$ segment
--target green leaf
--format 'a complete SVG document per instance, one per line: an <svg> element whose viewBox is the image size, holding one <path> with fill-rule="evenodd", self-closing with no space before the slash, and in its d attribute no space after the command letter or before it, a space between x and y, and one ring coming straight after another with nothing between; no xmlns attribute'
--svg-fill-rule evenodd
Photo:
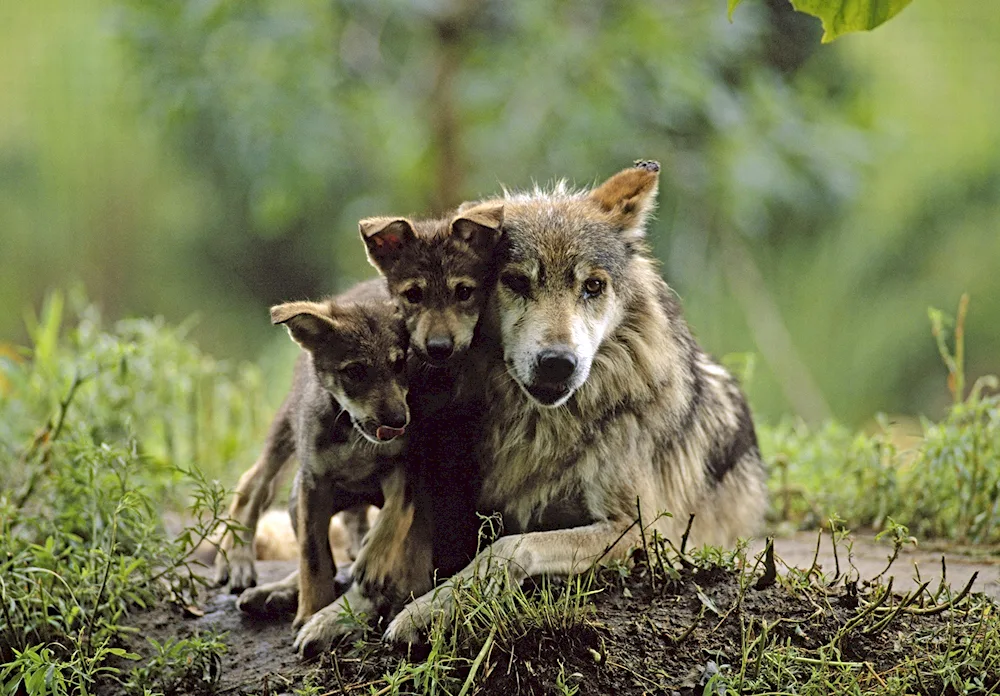
<svg viewBox="0 0 1000 696"><path fill-rule="evenodd" d="M839 36L850 32L871 30L889 20L910 4L911 0L791 0L793 7L798 11L812 15L821 19L824 32L822 43L829 43ZM734 3L730 0L731 8Z"/></svg>
<svg viewBox="0 0 1000 696"><path fill-rule="evenodd" d="M741 2L743 0L728 0L728 10L727 15L730 22L732 22L734 12L736 8Z"/></svg>
<svg viewBox="0 0 1000 696"><path fill-rule="evenodd" d="M827 43L844 34L859 31L867 31L875 28L892 18L910 4L911 0L789 0L797 11L815 16L821 20L824 31L822 42ZM743 0L728 0L728 18L732 22L734 10Z"/></svg>
<svg viewBox="0 0 1000 696"><path fill-rule="evenodd" d="M699 589L697 592L697 597L705 608L718 616L722 615L714 601Z"/></svg>

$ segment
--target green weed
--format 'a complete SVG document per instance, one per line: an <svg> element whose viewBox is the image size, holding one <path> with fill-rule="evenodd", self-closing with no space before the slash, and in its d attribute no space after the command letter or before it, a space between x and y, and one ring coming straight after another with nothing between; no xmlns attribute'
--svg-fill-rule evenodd
<svg viewBox="0 0 1000 696"><path fill-rule="evenodd" d="M968 299L963 297L954 326L954 348L947 346L944 328L950 321L938 310L931 310L933 333L948 372L948 386L953 402L941 423L922 419L922 435L913 448L901 451L893 442L889 422L881 417L882 430L872 435L856 433L832 422L814 430L797 421L759 429L762 447L772 465L773 517L805 527L815 527L835 513L855 528L885 529L890 518L910 528L917 536L946 538L963 542L986 543L1000 542L1000 465L1000 394L987 392L998 387L996 377L982 377L968 390L964 373L964 324Z"/></svg>
<svg viewBox="0 0 1000 696"><path fill-rule="evenodd" d="M132 670L125 684L126 691L131 695L141 695L155 685L158 693L165 694L181 693L188 694L212 693L221 673L221 657L227 649L222 636L210 633L180 640L168 639L162 644L153 639L148 639L154 651L152 657L143 665Z"/></svg>
<svg viewBox="0 0 1000 696"><path fill-rule="evenodd" d="M198 580L190 571L190 552L221 522L227 493L203 472L225 470L233 459L244 461L245 448L263 419L252 368L224 366L204 356L185 340L184 329L168 328L158 321L124 321L106 331L96 310L75 297L76 321L67 323L65 298L56 292L48 298L40 318L28 317L32 344L15 358L5 357L0 364L0 476L6 484L0 494L0 693L90 694L102 680L116 679L137 656L124 649L131 614L161 600L191 601ZM216 645L191 640L165 647L149 663L165 675L174 661L194 664ZM178 533L165 530L164 516L193 500L192 521Z"/></svg>

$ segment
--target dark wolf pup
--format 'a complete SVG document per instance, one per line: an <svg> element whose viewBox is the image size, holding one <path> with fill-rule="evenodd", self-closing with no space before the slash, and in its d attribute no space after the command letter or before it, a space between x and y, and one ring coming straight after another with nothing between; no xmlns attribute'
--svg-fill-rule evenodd
<svg viewBox="0 0 1000 696"><path fill-rule="evenodd" d="M591 190L572 191L561 185L552 190L504 196L505 239L498 254L498 282L482 319L483 345L498 347L488 361L486 410L477 448L482 483L479 509L502 512L506 533L449 582L408 604L389 626L386 639L413 641L437 612L451 612L453 584L497 568L515 582L532 575L582 573L601 557L621 557L641 536L633 524L640 506L644 522L667 538L678 540L690 513L696 514L690 537L697 543L729 544L758 530L767 504L766 478L748 405L735 379L696 344L672 291L663 280L644 242L645 224L656 200L659 164L640 161Z"/></svg>
<svg viewBox="0 0 1000 696"><path fill-rule="evenodd" d="M490 261L502 221L502 206L493 205L438 220L411 221L405 218L369 218L359 223L371 263L390 278L392 294L397 300L405 322L413 334L412 351L425 362L439 366L460 355L470 344L488 288ZM220 547L224 552L216 555L216 584L228 584L234 593L257 584L254 563L254 537L259 516L271 505L280 473L293 450L282 439L284 428L280 412L274 421L265 446L257 462L241 476L228 516L246 530L232 529L222 536ZM419 369L417 396L422 400L418 407L422 413L452 399L451 372L441 370L431 373ZM344 512L352 555L356 557L361 535L367 530L365 505ZM385 280L377 279L360 284L353 294L390 299ZM254 602L241 604L242 609L257 611L260 598L257 594Z"/></svg>
<svg viewBox="0 0 1000 696"><path fill-rule="evenodd" d="M475 551L475 516L448 515L448 511L465 510L477 494L474 469L461 457L462 472L452 472L437 464L443 450L461 451L471 439L464 435L458 442L446 435L444 426L453 432L455 414L483 410L474 404L482 397L481 378L465 355L475 339L480 315L494 282L493 251L502 234L503 204L470 206L451 218L412 221L405 218L380 217L362 220L358 225L371 262L382 274L405 319L410 335L411 360L409 400L413 417L406 449L406 473L396 475L385 486L385 503L352 568L354 583L343 597L314 615L298 634L294 647L307 658L326 648L345 625L338 619L347 606L356 614L383 613L432 587L431 568L457 570L466 564ZM431 500L444 503L441 510L432 510ZM381 551L375 555L365 552L369 548ZM462 427L475 429L468 419Z"/></svg>

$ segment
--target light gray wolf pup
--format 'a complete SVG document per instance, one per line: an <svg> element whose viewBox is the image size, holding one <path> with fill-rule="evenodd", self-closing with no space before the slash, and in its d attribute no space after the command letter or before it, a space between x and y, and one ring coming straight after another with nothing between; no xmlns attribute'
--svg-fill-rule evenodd
<svg viewBox="0 0 1000 696"><path fill-rule="evenodd" d="M642 160L591 190L572 191L563 186L503 197L505 239L498 253L498 282L482 318L483 346L497 346L489 360L485 417L478 446L482 480L480 510L502 512L506 532L453 579L408 604L387 628L387 640L414 641L438 612L451 612L453 584L498 568L514 583L538 574L583 572L601 557L620 558L640 539L640 530L632 525L640 509L644 520L664 537L677 540L694 512L691 541L727 545L758 530L767 504L766 476L747 402L734 378L699 347L686 324L676 297L661 277L644 241L646 221L655 205L660 165Z"/></svg>
<svg viewBox="0 0 1000 696"><path fill-rule="evenodd" d="M297 626L336 597L335 568L328 540L330 520L337 512L382 502L382 482L393 469L401 465L405 430L409 423L407 367L408 335L401 317L378 282L361 284L345 294L323 302L293 302L271 307L272 323L284 325L303 351L296 365L292 389L274 420L262 459L268 464L255 481L268 484L292 453L301 464L295 482L293 521L300 546L300 567L296 578ZM267 589L245 591L240 601L251 602L254 595L267 596Z"/></svg>

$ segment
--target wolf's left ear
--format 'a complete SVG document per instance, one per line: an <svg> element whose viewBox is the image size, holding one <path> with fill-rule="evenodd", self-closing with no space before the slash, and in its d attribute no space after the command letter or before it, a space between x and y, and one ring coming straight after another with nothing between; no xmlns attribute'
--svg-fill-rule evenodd
<svg viewBox="0 0 1000 696"><path fill-rule="evenodd" d="M645 235L645 224L649 214L655 208L660 166L658 162L638 160L633 167L619 172L591 191L588 195L602 210L610 216L615 224L619 225L629 239L639 239Z"/></svg>
<svg viewBox="0 0 1000 696"><path fill-rule="evenodd" d="M385 273L395 264L403 247L415 239L415 235L412 225L409 220L402 218L375 217L361 220L359 224L359 230L362 238L366 245L367 256L371 264L381 272Z"/></svg>
<svg viewBox="0 0 1000 696"><path fill-rule="evenodd" d="M282 304L271 307L270 312L271 319L273 324L284 324L293 340L303 348L311 352L317 349L330 340L335 334L336 327L329 305L312 302L300 301Z"/></svg>
<svg viewBox="0 0 1000 696"><path fill-rule="evenodd" d="M484 253L490 252L501 236L504 219L504 205L500 203L486 203L467 208L451 221L451 234L467 243L475 249Z"/></svg>

